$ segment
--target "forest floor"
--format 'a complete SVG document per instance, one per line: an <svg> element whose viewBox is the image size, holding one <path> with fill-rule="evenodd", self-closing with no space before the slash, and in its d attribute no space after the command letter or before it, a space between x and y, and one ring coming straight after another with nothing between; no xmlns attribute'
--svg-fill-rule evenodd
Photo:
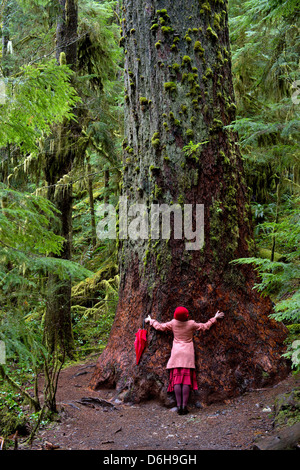
<svg viewBox="0 0 300 470"><path fill-rule="evenodd" d="M199 409L191 406L187 415L181 416L173 409L163 407L160 403L154 400L139 404L124 403L117 399L115 390L92 391L88 388L89 381L96 363L85 362L62 369L58 385L57 400L60 411L58 421L49 423L41 427L35 437L31 450L41 450L54 445L59 450L101 450L105 451L124 450L154 450L158 451L169 450L179 451L198 450L249 450L258 438L271 435L276 432L273 425L275 399L279 394L286 393L300 386L300 376L291 375L273 387L250 391L225 403L212 405ZM101 405L96 403L82 404L86 397L105 400ZM103 406L107 401L111 406Z"/></svg>

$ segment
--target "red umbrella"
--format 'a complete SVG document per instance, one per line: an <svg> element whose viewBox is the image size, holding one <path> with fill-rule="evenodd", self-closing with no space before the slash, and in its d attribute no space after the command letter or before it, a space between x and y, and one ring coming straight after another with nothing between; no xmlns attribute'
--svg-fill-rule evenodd
<svg viewBox="0 0 300 470"><path fill-rule="evenodd" d="M138 330L136 334L135 333L136 338L134 343L136 354L136 364L138 364L146 344L147 338L146 339L147 334L147 330L145 329L144 328L144 320L143 322L143 328Z"/></svg>

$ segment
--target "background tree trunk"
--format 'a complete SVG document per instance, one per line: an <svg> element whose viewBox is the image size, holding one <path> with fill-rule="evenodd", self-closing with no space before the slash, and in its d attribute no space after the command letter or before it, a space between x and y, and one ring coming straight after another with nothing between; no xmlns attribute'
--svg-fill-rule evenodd
<svg viewBox="0 0 300 470"><path fill-rule="evenodd" d="M156 203L204 204L205 230L205 244L202 250L186 251L184 240L175 240L171 233L171 240L120 240L120 283L119 302L108 345L99 359L90 385L93 389L116 386L118 392L125 391L125 399L138 401L159 395L165 401L169 373L165 369L172 345L172 336L149 328L147 345L139 365L135 364L134 340L136 331L141 327L143 318L148 314L161 321L172 320L174 309L179 305L186 306L196 321L205 322L219 309L227 314L210 331L195 337L196 363L199 388L198 399L205 404L235 396L248 389L265 386L281 379L288 370L281 356L286 332L285 327L268 318L272 310L270 299L261 297L254 289L255 274L249 266L242 267L230 264L231 260L252 254L254 247L252 235L250 208L237 137L227 126L235 116L226 3L222 0L202 2L124 0L123 36L122 41L125 48L125 126L123 195L128 196L128 204L139 202L147 204ZM208 143L201 145L201 151L187 156L183 149L190 141Z"/></svg>
<svg viewBox="0 0 300 470"><path fill-rule="evenodd" d="M67 64L74 68L77 63L77 55L78 43L77 45L78 37L77 33L78 25L78 0L59 0L60 9L60 13L57 20L56 41L57 39L56 58L57 62L59 63L61 52L65 53L66 59Z"/></svg>
<svg viewBox="0 0 300 470"><path fill-rule="evenodd" d="M91 219L91 242L93 247L97 246L96 245L96 237L97 239L96 230L95 210L94 206L93 185L93 178L91 165L89 162L87 165L87 182L89 198L90 215Z"/></svg>
<svg viewBox="0 0 300 470"><path fill-rule="evenodd" d="M59 234L66 239L60 257L67 260L71 260L72 230L72 184L67 177L70 172L78 150L78 141L81 131L80 123L73 121L65 121L62 125L58 126L55 133L48 143L48 149L45 154L45 163L44 170L48 188L48 199L54 203L60 212L61 226L57 229ZM57 346L61 347L68 356L72 356L74 348L71 318L71 279L61 280L54 274L49 274L48 295L45 319L45 339L49 349L54 350ZM57 23L57 50L56 55L58 63L65 62L75 70L77 61L77 39L78 11L77 0L59 0L61 8ZM77 115L77 110L72 111Z"/></svg>
<svg viewBox="0 0 300 470"><path fill-rule="evenodd" d="M62 349L69 357L72 357L74 347L71 316L71 279L60 279L59 276L53 273L49 273L47 291L48 291L44 329L46 343L49 350L53 351L58 347ZM72 231L72 184L66 184L55 196L55 184L58 180L54 178L55 183L50 183L49 171L53 170L51 163L55 162L58 156L48 155L46 161L46 166L47 183L49 184L48 195L48 199L54 203L57 208L61 213L60 218L61 223L56 232L65 238L63 249L60 255L60 259L71 260Z"/></svg>
<svg viewBox="0 0 300 470"><path fill-rule="evenodd" d="M10 37L10 31L9 24L10 26L11 6L11 2L9 1L4 5L3 10L2 33L2 56L1 60L2 66L2 71L4 76L8 76L10 72L9 55L7 51L8 41L9 43Z"/></svg>

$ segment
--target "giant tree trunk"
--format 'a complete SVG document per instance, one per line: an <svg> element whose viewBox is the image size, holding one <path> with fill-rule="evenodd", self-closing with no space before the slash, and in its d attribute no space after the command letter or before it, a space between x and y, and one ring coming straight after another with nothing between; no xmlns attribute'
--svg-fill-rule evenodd
<svg viewBox="0 0 300 470"><path fill-rule="evenodd" d="M204 204L204 248L187 251L184 239L157 240L125 239L119 241L120 267L120 287L118 308L107 347L99 359L90 386L94 389L105 387L116 387L118 392L124 391L125 399L138 401L154 396L166 397L168 374L165 369L172 342L172 336L149 328L147 345L139 365L135 365L134 334L142 325L142 320L148 313L160 321L170 320L176 307L180 305L187 307L195 320L205 322L219 309L227 314L210 331L195 337L196 362L200 402L209 403L235 396L251 388L261 387L279 380L287 374L287 368L281 357L286 331L284 327L269 318L272 308L270 299L261 297L253 288L256 279L252 268L233 265L229 262L235 258L249 256L253 251L251 216L246 184L236 135L226 127L235 116L226 4L224 0L210 1L124 0L123 39L125 54L125 128L123 196L127 196L129 205L139 201L149 207L151 203L181 204ZM187 156L183 149L191 141L204 143L199 152Z"/></svg>

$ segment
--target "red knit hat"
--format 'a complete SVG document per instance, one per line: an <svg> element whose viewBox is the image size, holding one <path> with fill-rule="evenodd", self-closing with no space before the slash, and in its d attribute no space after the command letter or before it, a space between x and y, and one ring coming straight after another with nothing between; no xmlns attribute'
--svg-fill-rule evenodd
<svg viewBox="0 0 300 470"><path fill-rule="evenodd" d="M174 316L175 319L181 321L187 321L189 316L188 311L185 307L180 306L175 309Z"/></svg>

